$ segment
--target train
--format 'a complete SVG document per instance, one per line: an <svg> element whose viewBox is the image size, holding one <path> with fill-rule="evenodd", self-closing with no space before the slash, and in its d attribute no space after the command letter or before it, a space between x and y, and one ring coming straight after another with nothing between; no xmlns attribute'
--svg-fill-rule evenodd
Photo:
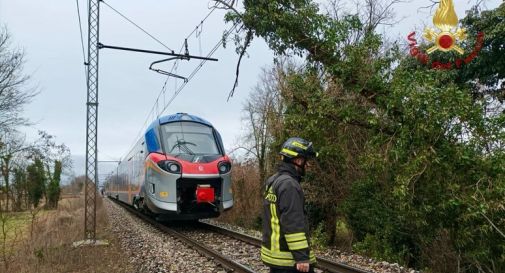
<svg viewBox="0 0 505 273"><path fill-rule="evenodd" d="M234 203L231 176L231 162L225 151L221 136L211 123L197 116L184 113L175 114L161 117L153 121L142 136L124 159L120 161L116 172L108 178L105 184L105 195L131 205L139 210L156 215L159 219L174 220L194 220L217 217L224 211L231 209Z"/></svg>

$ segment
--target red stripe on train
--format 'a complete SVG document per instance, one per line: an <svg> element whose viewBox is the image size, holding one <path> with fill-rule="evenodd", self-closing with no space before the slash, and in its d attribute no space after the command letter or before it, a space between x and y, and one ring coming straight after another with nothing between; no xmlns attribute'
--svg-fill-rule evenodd
<svg viewBox="0 0 505 273"><path fill-rule="evenodd" d="M215 161L208 163L196 163L190 162L166 155L158 153L152 153L148 156L154 163L158 163L159 161L166 160L171 160L179 162L181 164L183 173L186 174L219 174L218 167L218 162L225 161L229 162L229 157L226 155L215 160Z"/></svg>
<svg viewBox="0 0 505 273"><path fill-rule="evenodd" d="M167 160L167 156L163 154L159 153L153 153L149 154L149 159L150 159L155 163L157 164L158 162L163 160Z"/></svg>

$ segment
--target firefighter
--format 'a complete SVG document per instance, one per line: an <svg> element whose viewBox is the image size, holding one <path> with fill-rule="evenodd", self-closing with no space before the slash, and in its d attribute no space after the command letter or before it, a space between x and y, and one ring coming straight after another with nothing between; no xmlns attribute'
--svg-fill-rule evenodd
<svg viewBox="0 0 505 273"><path fill-rule="evenodd" d="M261 253L261 259L271 269L270 273L293 272L314 272L314 267L316 260L314 255L310 248L308 225L304 208L304 195L300 183L305 173L305 168L307 161L317 156L311 142L297 137L288 139L283 145L280 153L282 160L277 173L266 180L263 203L263 231Z"/></svg>

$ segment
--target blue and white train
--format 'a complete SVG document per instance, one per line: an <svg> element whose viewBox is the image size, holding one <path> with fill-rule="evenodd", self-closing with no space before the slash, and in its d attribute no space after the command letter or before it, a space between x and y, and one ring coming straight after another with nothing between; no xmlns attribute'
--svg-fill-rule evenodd
<svg viewBox="0 0 505 273"><path fill-rule="evenodd" d="M121 201L132 205L136 208L150 212L164 218L171 219L191 220L216 217L222 212L233 207L233 201L231 178L231 162L225 152L220 134L209 122L196 116L183 113L176 114L162 117L154 121L148 128L143 136L125 158L119 164L117 173L109 178L105 185L106 194Z"/></svg>

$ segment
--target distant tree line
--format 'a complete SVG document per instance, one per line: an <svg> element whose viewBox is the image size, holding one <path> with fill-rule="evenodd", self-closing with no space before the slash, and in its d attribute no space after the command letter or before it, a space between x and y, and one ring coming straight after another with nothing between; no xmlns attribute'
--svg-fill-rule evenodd
<svg viewBox="0 0 505 273"><path fill-rule="evenodd" d="M261 182L274 172L280 146L287 137L298 136L312 140L320 153L317 165L308 172L303 184L309 205L308 210L317 242L336 244L369 256L435 272L505 272L505 69L505 3L494 10L482 11L476 5L461 21L467 32L468 39L462 46L467 53L472 51L478 31L486 34L481 54L472 62L454 70L436 70L424 65L409 55L407 42L389 40L377 31L378 26L397 22L391 5L399 1L359 1L358 12L346 12L341 1L330 1L325 11L313 0L273 0L243 1L244 10L239 12L227 1L216 0L217 6L230 10L225 19L243 25L235 40L241 58L254 38L263 38L276 55L275 66L265 71L244 107L244 121L249 129L240 147L255 164ZM244 180L244 162L238 164L240 185L234 187L235 195L261 199L260 188L241 184L260 182ZM460 56L456 53L434 53L431 57L442 62L454 62ZM247 213L259 211L246 206L247 202L238 200L243 212L233 212L241 222ZM235 192L241 189L259 191L254 195ZM420 48L425 51L429 45L421 44Z"/></svg>

